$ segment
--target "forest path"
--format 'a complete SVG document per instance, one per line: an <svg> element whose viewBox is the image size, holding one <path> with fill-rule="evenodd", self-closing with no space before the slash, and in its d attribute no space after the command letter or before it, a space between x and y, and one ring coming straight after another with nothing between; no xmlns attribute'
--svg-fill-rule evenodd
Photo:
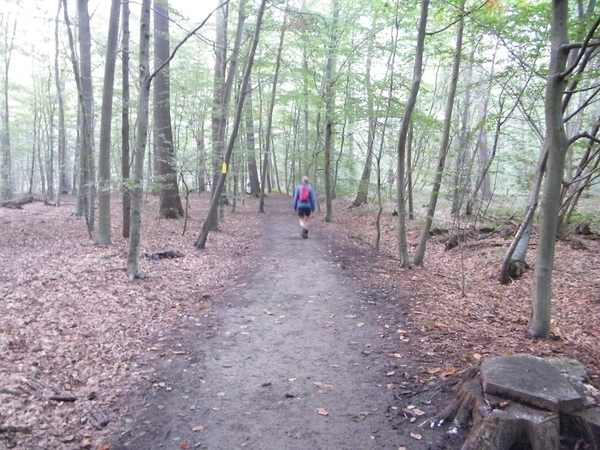
<svg viewBox="0 0 600 450"><path fill-rule="evenodd" d="M394 351L393 330L385 330L380 313L382 306L370 300L357 280L343 274L319 230L319 219L313 218L309 239L302 239L290 197L274 196L267 198L267 210L260 233L261 249L255 255L254 269L237 280L213 302L202 323L179 328L163 341L170 348L163 357L153 360L155 375L139 399L141 405L130 404L129 409L137 413L129 419L131 428L124 432L111 449L202 448L211 449L398 449L411 440L410 449L425 448L395 427L391 419L398 414L391 406L396 403L388 376L395 370L402 371L401 361L387 356Z"/></svg>

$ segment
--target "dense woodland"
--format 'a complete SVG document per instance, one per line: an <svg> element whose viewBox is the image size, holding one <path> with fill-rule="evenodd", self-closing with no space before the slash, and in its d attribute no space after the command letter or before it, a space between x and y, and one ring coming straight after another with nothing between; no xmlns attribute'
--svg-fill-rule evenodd
<svg viewBox="0 0 600 450"><path fill-rule="evenodd" d="M380 247L380 217L390 203L396 215L397 253L401 267L422 266L427 259L427 242L434 228L446 228L459 241L464 239L466 227L491 214L511 214L521 221L498 275L502 283L508 283L523 269L532 229L538 233L532 294L533 314L527 331L534 337L550 336L551 284L556 238L567 238L576 225L594 233L594 212L580 207L581 199L597 196L600 116L597 107L600 10L594 0L573 2L453 1L444 3L367 1L249 0L202 2L202 6L176 0L143 0L139 2L69 0L17 2L2 0L2 75L1 196L6 207L20 203L18 199L36 197L58 207L66 192L75 196L74 214L85 217L86 232L102 246L112 243L111 203L120 192L123 214L120 229L128 241L127 275L131 280L144 277L139 265L142 207L147 193L159 196L158 215L169 219L185 218L188 196L209 191L212 199L195 246L204 249L208 234L218 229L226 205L247 195L260 198L258 210L263 212L265 193L291 193L302 175L307 174L316 188L325 222L335 221L334 198L347 198L350 206L376 205L374 247ZM407 220L419 220L420 239L409 253L406 236ZM435 221L439 198L443 200L445 222Z"/></svg>

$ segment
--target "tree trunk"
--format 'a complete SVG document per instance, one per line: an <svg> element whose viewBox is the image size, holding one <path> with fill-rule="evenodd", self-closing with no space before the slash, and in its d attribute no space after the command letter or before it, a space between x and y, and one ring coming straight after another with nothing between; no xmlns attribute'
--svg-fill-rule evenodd
<svg viewBox="0 0 600 450"><path fill-rule="evenodd" d="M130 29L129 22L130 12L129 1L124 1L122 7L122 61L122 107L121 142L122 146L121 163L122 189L122 236L127 239L130 235L131 198L130 161L130 92L129 73L130 51Z"/></svg>
<svg viewBox="0 0 600 450"><path fill-rule="evenodd" d="M277 86L283 49L288 9L287 8L288 2L286 1L286 6L283 19L283 24L281 28L278 48L272 85L271 94L268 107L267 120L265 143L265 153L263 169L263 180L265 180L268 166L269 156L271 151L272 127L273 113L275 105ZM259 212L264 214L264 202L265 194L264 187L265 183L263 181L261 192L259 206Z"/></svg>
<svg viewBox="0 0 600 450"><path fill-rule="evenodd" d="M566 84L565 69L568 57L568 51L562 47L568 43L568 27L569 9L567 0L552 0L551 36L551 51L545 98L545 109L546 125L545 146L548 151L547 171L543 191L541 210L542 215L540 225L534 273L532 317L527 331L533 337L548 337L550 332L551 302L551 284L560 201L560 192L568 143L563 123L562 102Z"/></svg>
<svg viewBox="0 0 600 450"><path fill-rule="evenodd" d="M170 108L170 68L168 62L156 75L154 82L154 103L153 107L154 123L154 151L157 158L157 180L160 187L160 198L159 215L164 218L174 218L183 217L184 213L178 187ZM168 0L154 0L154 49L155 67L159 67L168 60L170 55L169 42L169 7Z"/></svg>
<svg viewBox="0 0 600 450"><path fill-rule="evenodd" d="M259 9L257 16L252 44L247 60L246 67L240 88L240 95L238 101L235 119L232 125L232 131L224 157L225 167L229 165L240 124L243 110L244 98L251 73L255 55L258 44L263 16L267 0L262 0ZM223 171L220 176L211 200L207 217L204 222L201 232L196 242L196 248L201 249L205 248L206 243L211 226L216 218L219 198L225 184L227 172Z"/></svg>
<svg viewBox="0 0 600 450"><path fill-rule="evenodd" d="M140 78L136 135L133 159L133 168L134 176L131 203L130 236L128 249L127 268L127 274L130 280L143 277L139 262L139 251L141 236L141 213L143 188L144 156L147 140L151 79L149 71L150 29L150 0L142 0L140 20L139 60Z"/></svg>
<svg viewBox="0 0 600 450"><path fill-rule="evenodd" d="M224 156L225 133L228 123L229 109L233 85L236 74L241 43L245 21L246 0L242 0L239 5L237 28L226 79L225 75L226 48L227 40L226 36L227 16L224 12L225 6L220 7L221 14L217 19L217 34L215 68L215 86L214 91L212 129L213 141L213 196L219 179L222 175L223 169L228 170L222 163L226 162ZM218 215L207 215L208 225L212 231L218 231ZM223 188L218 200L222 206L225 200Z"/></svg>
<svg viewBox="0 0 600 450"><path fill-rule="evenodd" d="M58 4L57 13L55 19L55 29L54 36L55 42L54 77L58 107L58 170L58 186L54 204L59 207L61 202L61 197L68 184L66 178L66 136L65 119L64 104L62 88L62 83L60 78L59 59L60 54L59 43L59 21L62 4L62 0L58 0Z"/></svg>
<svg viewBox="0 0 600 450"><path fill-rule="evenodd" d="M513 266L526 266L525 259L531 235L534 214L538 204L539 194L546 166L548 153L547 148L544 148L539 159L536 172L536 177L532 186L524 219L508 250L502 265L499 279L502 284L508 284L511 278L508 270Z"/></svg>
<svg viewBox="0 0 600 450"><path fill-rule="evenodd" d="M422 266L424 259L427 241L432 224L441 185L450 138L450 131L453 109L456 93L461 57L463 32L464 28L464 0L460 4L460 12L461 16L458 25L455 53L451 79L446 107L443 135L438 156L438 161L434 183L424 224L418 245L414 255L413 263L418 266Z"/></svg>
<svg viewBox="0 0 600 450"><path fill-rule="evenodd" d="M397 206L399 223L398 230L399 255L401 262L401 267L406 268L410 268L410 263L406 235L406 209L404 195L405 184L404 180L405 174L405 165L407 141L407 137L410 127L412 115L416 102L422 77L424 48L428 15L429 0L422 0L421 5L416 51L413 69L413 76L411 89L405 110L402 118L397 147L397 178L396 182L397 194Z"/></svg>
<svg viewBox="0 0 600 450"><path fill-rule="evenodd" d="M260 183L256 159L255 133L253 115L252 92L252 85L249 81L245 101L245 116L246 142L248 155L247 159L249 184L250 183L248 191L250 195L256 197L260 196Z"/></svg>
<svg viewBox="0 0 600 450"><path fill-rule="evenodd" d="M463 95L462 112L460 120L460 130L458 134L458 145L456 145L456 154L453 178L453 194L451 214L458 218L460 213L468 187L473 165L473 158L470 154L470 150L472 143L471 114L470 110L472 105L471 94L472 89L466 89ZM478 40L474 39L471 45L471 50L469 53L468 66L464 74L463 84L470 87L473 83L473 77L474 55L477 49Z"/></svg>
<svg viewBox="0 0 600 450"><path fill-rule="evenodd" d="M206 191L207 178L206 177L207 173L206 168L206 148L204 134L204 122L203 117L200 121L200 128L196 137L196 144L198 164L197 175L197 182L198 192L202 193Z"/></svg>
<svg viewBox="0 0 600 450"><path fill-rule="evenodd" d="M340 8L340 4L338 0L333 0L332 22L330 32L330 39L327 58L324 83L325 87L324 97L325 101L325 117L324 174L326 206L325 222L333 222L333 216L331 170L331 158L333 131L333 125L335 110L335 79L334 74L336 62L338 39L338 27Z"/></svg>
<svg viewBox="0 0 600 450"><path fill-rule="evenodd" d="M107 51L104 76L104 80L101 113L98 177L98 245L111 245L111 222L110 197L111 191L110 180L111 176L110 163L112 128L112 114L114 83L119 33L119 20L121 0L112 0L110 12L109 27L107 42Z"/></svg>
<svg viewBox="0 0 600 450"><path fill-rule="evenodd" d="M2 134L0 140L0 144L2 156L1 172L0 185L1 183L0 197L6 200L10 199L13 195L14 186L13 185L12 165L10 136L9 104L9 72L12 53L14 46L17 22L15 18L12 29L12 35L9 37L9 16L7 16L4 32L4 66L3 101L4 105L2 129Z"/></svg>
<svg viewBox="0 0 600 450"><path fill-rule="evenodd" d="M371 79L371 70L373 57L375 36L376 36L375 27L375 20L372 18L372 31L367 51L365 74L365 88L367 100L366 108L367 106L368 122L369 126L367 140L367 153L364 168L359 183L357 195L351 206L357 207L368 202L368 194L373 160L375 136L377 123L377 119L374 113L373 99L374 95Z"/></svg>
<svg viewBox="0 0 600 450"><path fill-rule="evenodd" d="M95 172L94 153L93 149L94 145L93 86L92 81L91 40L90 20L88 8L88 0L78 0L78 32L80 55L80 67L81 89L80 95L82 116L82 153L84 156L83 167L84 165L84 189L87 205L86 214L88 229L90 233L95 229L95 211L96 195Z"/></svg>

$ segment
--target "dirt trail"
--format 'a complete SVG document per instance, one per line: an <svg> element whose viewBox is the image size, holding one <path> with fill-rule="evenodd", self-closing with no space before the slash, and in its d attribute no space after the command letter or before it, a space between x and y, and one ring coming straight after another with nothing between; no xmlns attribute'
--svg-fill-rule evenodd
<svg viewBox="0 0 600 450"><path fill-rule="evenodd" d="M198 448L215 449L397 449L405 445L407 449L427 448L427 444L408 437L408 430L399 429L391 371L403 371L403 362L387 356L394 350L381 321L381 306L365 295L359 282L344 274L335 263L326 241L319 231L319 219L314 219L309 239L303 240L289 197L269 197L263 230L258 230L263 246L255 256L255 270L230 283L231 287L213 301L202 322L180 328L157 344L164 347L164 356L151 361L155 375L128 406L126 416L131 428L122 431L112 449Z"/></svg>

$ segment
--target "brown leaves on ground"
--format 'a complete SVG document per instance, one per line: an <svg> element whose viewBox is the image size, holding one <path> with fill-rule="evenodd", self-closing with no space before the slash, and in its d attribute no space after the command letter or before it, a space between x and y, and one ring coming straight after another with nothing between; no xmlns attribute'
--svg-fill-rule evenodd
<svg viewBox="0 0 600 450"><path fill-rule="evenodd" d="M209 199L207 195L192 197L186 235L182 236L183 220L157 219L157 199L150 196L143 214L141 246L144 256L162 252L181 252L185 257L160 259L141 257L141 265L146 279L130 282L126 275L127 241L121 237L121 204L118 196L113 196L112 245L100 247L88 238L84 218L72 216L75 198L63 197L61 208L49 207L38 201L20 210L0 209L0 396L0 424L31 427L32 435L16 434L13 439L25 448L76 448L93 433L94 448L100 445L101 433L92 427L90 417L94 406L103 409L112 417L118 417L118 411L110 411L120 395L141 382L147 360L164 355L175 358L189 353L163 337L186 321L211 330L207 318L215 295L232 283L251 260L247 256L256 250L257 224L264 216L257 214L257 204L238 205L235 215L228 212L219 232L210 234L206 250L194 250L194 243L206 213ZM76 401L67 403L48 400L53 396L75 396Z"/></svg>
<svg viewBox="0 0 600 450"><path fill-rule="evenodd" d="M71 215L75 200L68 197L60 208L49 207L38 201L19 210L0 209L0 415L0 425L30 429L32 434L14 433L10 443L27 448L79 448L83 443L106 449L104 423L92 419L103 409L112 420L119 420L118 398L146 378L153 357L180 358L188 352L167 338L171 329L187 323L197 325L207 340L218 334L209 317L218 293L236 281L236 276L252 263L261 231L260 222L269 216L257 214L256 199L249 199L232 214L228 211L219 233L210 233L206 250L196 251L193 247L208 205L208 194L192 196L187 235L182 237L183 220L157 219L157 200L151 196L143 214L142 245L145 256L172 251L186 255L178 258L141 259L145 280L128 281L125 271L127 243L120 235L120 200L113 196L113 245L101 248L88 239L84 219ZM555 340L530 340L524 336L531 310L531 270L522 279L504 287L497 282L499 268L510 241L499 236L467 243L445 252L444 235L429 239L424 268L399 269L395 227L397 219L389 214L382 216L382 250L372 251L375 213L365 208L347 210L342 202L336 204L333 224L315 219L313 237L328 237L333 263L362 282L364 295L376 302L398 302L390 315L382 318L384 329L393 331L395 347L389 349L389 360L402 359L409 362L410 376L420 383L434 383L480 361L485 356L525 352L540 356L566 356L580 359L594 377L600 373L599 345L600 335L600 242L586 240L587 250L575 250L566 242L558 242L554 275L552 332ZM409 232L410 250L415 250L419 229ZM76 402L65 402L50 399L76 397ZM316 414L327 415L328 411L319 409ZM399 376L391 369L387 376Z"/></svg>
<svg viewBox="0 0 600 450"><path fill-rule="evenodd" d="M494 234L477 239L476 235L452 250L444 251L448 234L429 238L424 266L407 270L399 268L396 232L397 217L384 213L381 220L381 252L373 250L376 211L368 206L356 209L336 208L335 224L322 224L323 230L341 244L332 245L333 262L343 270L349 270L366 285L363 294L381 302L388 302L404 298L410 300L397 303L407 309L396 311L395 317L386 318L390 327L394 321L405 320L407 331L398 329L398 353L422 364L422 372L440 366L440 370L428 375L433 380L440 375L446 377L489 356L524 352L543 357L572 357L584 363L597 385L600 369L600 240L585 240L587 250L573 249L569 242L557 241L553 287L551 339L529 339L525 335L531 313L533 268L525 273L524 277L508 285L500 285L498 279L500 267L512 238ZM413 222L409 222L408 244L411 257L418 242L420 230ZM535 259L535 235L526 258L531 265ZM416 349L407 348L408 343L416 344Z"/></svg>

